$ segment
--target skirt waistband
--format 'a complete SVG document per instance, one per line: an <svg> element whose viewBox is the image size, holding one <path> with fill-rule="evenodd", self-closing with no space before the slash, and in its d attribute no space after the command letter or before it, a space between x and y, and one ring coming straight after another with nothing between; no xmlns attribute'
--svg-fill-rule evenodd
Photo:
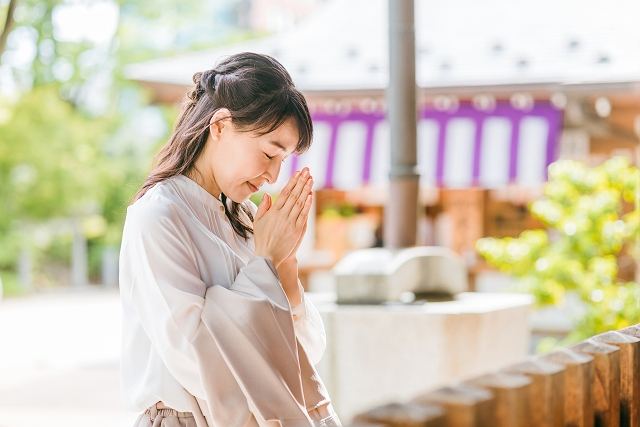
<svg viewBox="0 0 640 427"><path fill-rule="evenodd" d="M177 416L178 418L187 417L193 417L193 412L186 412L178 411L165 405L162 401L160 401L153 405L152 405L145 410L145 414L150 415L152 419L156 417L159 414L163 416L169 416L167 415Z"/></svg>

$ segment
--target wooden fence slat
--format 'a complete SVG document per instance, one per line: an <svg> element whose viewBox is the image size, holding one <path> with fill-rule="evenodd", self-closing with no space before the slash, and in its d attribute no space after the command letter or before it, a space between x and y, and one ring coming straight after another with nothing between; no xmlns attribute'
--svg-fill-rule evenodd
<svg viewBox="0 0 640 427"><path fill-rule="evenodd" d="M495 424L495 399L493 395L489 390L468 385L461 384L451 386L443 387L416 397L410 401L418 404L436 404L444 408L447 427L493 427Z"/></svg>
<svg viewBox="0 0 640 427"><path fill-rule="evenodd" d="M640 324L619 330L600 334L570 347L557 350L541 356L535 356L492 373L423 393L408 401L378 406L354 416L349 427L595 427L640 427Z"/></svg>
<svg viewBox="0 0 640 427"><path fill-rule="evenodd" d="M594 358L594 371L595 375L591 388L592 392L595 421L596 427L620 427L620 354L618 347L590 339L570 347L571 350L590 355Z"/></svg>
<svg viewBox="0 0 640 427"><path fill-rule="evenodd" d="M573 427L594 427L594 415L592 401L591 385L594 374L594 370L593 357L566 349L560 349L539 357L539 359L564 366L564 409L565 425Z"/></svg>
<svg viewBox="0 0 640 427"><path fill-rule="evenodd" d="M620 427L636 427L640 426L640 373L638 370L640 367L640 338L636 337L632 329L626 328L624 333L615 331L601 334L592 338L597 341L616 346L620 348Z"/></svg>
<svg viewBox="0 0 640 427"><path fill-rule="evenodd" d="M518 374L528 376L532 382L529 395L529 403L531 411L531 415L532 425L538 427L564 427L564 367L561 365L542 360L538 358L531 358L524 362L506 367L503 371L507 373Z"/></svg>
<svg viewBox="0 0 640 427"><path fill-rule="evenodd" d="M467 380L465 383L473 386L487 388L495 395L495 427L534 427L529 423L531 422L528 396L531 383L531 380L524 376L501 373L494 373Z"/></svg>
<svg viewBox="0 0 640 427"><path fill-rule="evenodd" d="M357 415L352 419L353 423L377 423L389 427L446 427L445 416L445 412L442 407L435 405L426 405L410 403L402 403L394 402L387 404L378 406Z"/></svg>

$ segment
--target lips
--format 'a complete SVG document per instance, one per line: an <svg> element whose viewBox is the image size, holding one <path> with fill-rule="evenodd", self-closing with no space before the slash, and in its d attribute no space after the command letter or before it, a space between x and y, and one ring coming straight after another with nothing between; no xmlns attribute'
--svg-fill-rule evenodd
<svg viewBox="0 0 640 427"><path fill-rule="evenodd" d="M247 182L250 187L252 190L254 192L258 191L258 188L256 187L252 184L248 182Z"/></svg>

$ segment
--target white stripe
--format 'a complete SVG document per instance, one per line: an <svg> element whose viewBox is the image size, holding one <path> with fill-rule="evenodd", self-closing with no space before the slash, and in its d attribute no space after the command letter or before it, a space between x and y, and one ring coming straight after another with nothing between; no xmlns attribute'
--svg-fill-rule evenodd
<svg viewBox="0 0 640 427"><path fill-rule="evenodd" d="M463 187L472 185L473 152L473 148L475 124L472 120L465 118L457 118L448 122L445 147L444 178L443 176L444 185L450 187Z"/></svg>
<svg viewBox="0 0 640 427"><path fill-rule="evenodd" d="M314 125L314 133L313 142L310 148L298 159L297 169L302 170L305 166L309 167L314 180L314 189L325 187L326 183L327 163L328 159L331 130L331 126L325 122L316 122Z"/></svg>
<svg viewBox="0 0 640 427"><path fill-rule="evenodd" d="M536 185L545 182L546 150L546 145L549 128L547 121L539 117L527 117L521 120L520 126L519 145L517 167L517 182L522 185Z"/></svg>
<svg viewBox="0 0 640 427"><path fill-rule="evenodd" d="M437 155L439 128L437 121L430 119L423 119L418 124L417 164L420 175L420 181L421 185L432 186L436 185L436 173Z"/></svg>
<svg viewBox="0 0 640 427"><path fill-rule="evenodd" d="M491 117L484 121L482 136L482 144L479 183L482 187L492 188L508 184L509 178L509 164L511 123L508 119L500 117Z"/></svg>
<svg viewBox="0 0 640 427"><path fill-rule="evenodd" d="M374 137L372 151L370 174L370 185L375 186L384 187L388 186L389 180L388 176L390 167L390 139L388 121L384 120L377 123L374 129Z"/></svg>
<svg viewBox="0 0 640 427"><path fill-rule="evenodd" d="M362 185L363 170L365 155L365 149L366 127L364 123L360 121L348 121L342 122L338 130L336 152L334 161L333 180L333 185L337 188L348 190L356 188Z"/></svg>

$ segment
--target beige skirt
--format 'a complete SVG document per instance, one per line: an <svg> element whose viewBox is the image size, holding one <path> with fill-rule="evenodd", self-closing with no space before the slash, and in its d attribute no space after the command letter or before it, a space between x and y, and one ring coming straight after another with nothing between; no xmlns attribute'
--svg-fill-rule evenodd
<svg viewBox="0 0 640 427"><path fill-rule="evenodd" d="M195 419L191 412L181 412L171 408L163 407L162 409L158 409L155 404L145 410L136 420L133 427L197 427Z"/></svg>

